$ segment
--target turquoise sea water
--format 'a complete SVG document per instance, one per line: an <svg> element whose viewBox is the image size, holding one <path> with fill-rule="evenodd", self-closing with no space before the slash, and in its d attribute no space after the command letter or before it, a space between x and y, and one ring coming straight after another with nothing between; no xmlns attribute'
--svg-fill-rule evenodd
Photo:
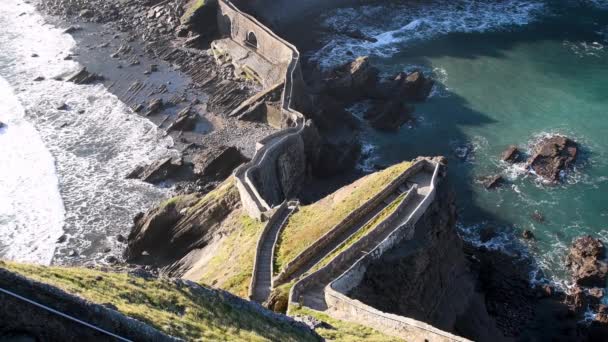
<svg viewBox="0 0 608 342"><path fill-rule="evenodd" d="M443 155L448 157L452 183L457 191L460 227L463 237L478 242L478 229L491 226L501 233L485 245L533 257L547 279L567 286L568 282L564 261L568 246L575 237L586 234L602 238L608 244L608 1L501 1L487 2L463 1L434 1L422 3L411 2L399 5L373 5L335 10L322 16L319 25L334 28L357 28L378 39L377 43L361 42L337 35L329 38L321 48L307 54L329 66L352 58L347 51L357 55L371 55L374 64L387 76L403 70L421 68L438 81L430 100L416 107L416 122L410 127L403 127L399 133L382 133L364 126L363 137L370 157L363 164L386 164L423 155ZM523 168L502 163L499 159L501 152L513 143L526 151L534 141L546 134L565 134L578 142L583 151L575 170L566 175L562 185L549 186L524 173ZM502 173L509 181L497 191L488 191L475 181L480 177ZM524 229L532 230L538 239L530 243L519 238ZM536 210L547 219L541 224L530 217ZM364 103L354 107L354 114Z"/></svg>

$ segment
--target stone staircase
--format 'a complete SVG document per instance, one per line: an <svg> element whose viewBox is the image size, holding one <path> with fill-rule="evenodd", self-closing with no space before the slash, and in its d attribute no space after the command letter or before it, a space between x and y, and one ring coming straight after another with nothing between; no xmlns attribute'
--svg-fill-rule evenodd
<svg viewBox="0 0 608 342"><path fill-rule="evenodd" d="M282 210L277 214L281 215L277 218L269 229L264 237L260 251L256 254L256 261L257 265L254 284L253 295L251 299L257 302L262 303L267 300L272 290L273 260L274 247L280 231L286 225L288 217L296 210L297 205L290 203L286 210Z"/></svg>

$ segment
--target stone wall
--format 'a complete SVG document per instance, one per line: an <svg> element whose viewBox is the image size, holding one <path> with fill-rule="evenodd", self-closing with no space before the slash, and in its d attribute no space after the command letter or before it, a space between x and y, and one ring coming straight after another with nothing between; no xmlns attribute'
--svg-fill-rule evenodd
<svg viewBox="0 0 608 342"><path fill-rule="evenodd" d="M304 108L307 101L299 61L299 53L295 47L282 39L251 16L242 12L229 1L220 0L218 8L220 32L241 45L252 47L248 42L250 33L255 35L257 43L253 49L280 69L281 79L265 80L267 84L285 84L281 100L281 109L285 126L289 127L268 137L260 144L252 160L235 171L235 175L243 206L250 216L257 219L263 219L265 213L298 193L301 185L305 181L308 160L307 151L307 142L302 138L309 135L304 132L316 129L310 122L306 123L303 115L293 108Z"/></svg>
<svg viewBox="0 0 608 342"><path fill-rule="evenodd" d="M358 209L352 212L338 224L314 242L285 266L277 276L274 281L279 284L283 283L289 279L292 274L296 273L299 269L313 258L323 249L328 245L338 236L358 223L375 208L379 205L389 196L397 190L405 180L425 167L427 162L423 160L415 163L388 184L383 190L360 206Z"/></svg>

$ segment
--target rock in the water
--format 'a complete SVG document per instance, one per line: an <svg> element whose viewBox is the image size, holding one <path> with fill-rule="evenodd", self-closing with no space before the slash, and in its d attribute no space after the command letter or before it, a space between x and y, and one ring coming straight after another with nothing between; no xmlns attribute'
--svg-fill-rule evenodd
<svg viewBox="0 0 608 342"><path fill-rule="evenodd" d="M522 237L525 239L530 240L535 238L534 234L529 230L524 230L522 234Z"/></svg>
<svg viewBox="0 0 608 342"><path fill-rule="evenodd" d="M376 38L365 35L361 30L356 29L354 30L348 30L340 32L341 33L349 37L354 39L366 41L374 43L378 41Z"/></svg>
<svg viewBox="0 0 608 342"><path fill-rule="evenodd" d="M534 220L539 223L543 223L545 222L545 218L543 214L537 210L533 212L531 216L533 220Z"/></svg>
<svg viewBox="0 0 608 342"><path fill-rule="evenodd" d="M176 120L166 129L169 131L190 131L194 129L198 120L198 115L193 111L191 107L187 107L178 113Z"/></svg>
<svg viewBox="0 0 608 342"><path fill-rule="evenodd" d="M0 122L0 129L6 127L6 124L1 121Z"/></svg>
<svg viewBox="0 0 608 342"><path fill-rule="evenodd" d="M182 160L174 160L170 156L157 161L147 166L139 166L125 177L128 179L140 179L148 183L157 184L170 178L179 170L182 165Z"/></svg>
<svg viewBox="0 0 608 342"><path fill-rule="evenodd" d="M367 56L365 57L359 57L355 60L340 66L330 72L328 76L323 80L329 93L337 97L347 100L355 100L360 97L374 87L377 81L379 71L371 65Z"/></svg>
<svg viewBox="0 0 608 342"><path fill-rule="evenodd" d="M501 160L511 164L519 162L521 157L521 154L519 150L516 145L511 145L503 152L501 156Z"/></svg>
<svg viewBox="0 0 608 342"><path fill-rule="evenodd" d="M68 82L72 82L76 84L90 84L104 79L103 76L97 74L91 73L88 72L86 68L83 67L83 68L78 71L70 76L65 80Z"/></svg>
<svg viewBox="0 0 608 342"><path fill-rule="evenodd" d="M560 135L556 135L540 140L533 149L534 153L528 160L527 165L530 168L538 175L551 182L555 183L560 180L560 173L571 167L576 160L578 153L578 147L577 143L570 139Z"/></svg>
<svg viewBox="0 0 608 342"><path fill-rule="evenodd" d="M493 175L485 177L481 180L481 181L484 187L489 190L492 189L499 187L504 183L504 178L500 175Z"/></svg>
<svg viewBox="0 0 608 342"><path fill-rule="evenodd" d="M56 107L57 110L67 110L68 108L67 104L65 103L59 103Z"/></svg>
<svg viewBox="0 0 608 342"><path fill-rule="evenodd" d="M243 156L241 152L235 147L220 147L210 151L206 150L204 153L197 153L193 158L194 172L197 176L212 180L222 180L229 176L236 167L247 161L247 158Z"/></svg>
<svg viewBox="0 0 608 342"><path fill-rule="evenodd" d="M404 74L399 74L395 79L398 85L398 92L403 98L407 100L420 101L424 101L429 96L433 86L434 81L430 79L425 77L421 71L414 71L408 75L404 78Z"/></svg>
<svg viewBox="0 0 608 342"><path fill-rule="evenodd" d="M41 76L37 76L39 77L36 77L33 81L37 82L45 80L45 77Z"/></svg>
<svg viewBox="0 0 608 342"><path fill-rule="evenodd" d="M58 238L56 242L60 244L60 243L64 243L67 239L67 235L65 234L62 235Z"/></svg>
<svg viewBox="0 0 608 342"><path fill-rule="evenodd" d="M605 285L608 273L608 264L603 260L605 252L604 244L599 239L595 239L590 236L583 236L574 241L567 258L567 265L570 269L573 275L574 280L579 286L596 287L604 287Z"/></svg>
<svg viewBox="0 0 608 342"><path fill-rule="evenodd" d="M368 111L365 115L365 117L370 119L371 126L379 130L392 131L397 131L404 124L412 119L412 114L414 111L414 107L406 104L406 103L400 100L394 100L386 102L379 102Z"/></svg>

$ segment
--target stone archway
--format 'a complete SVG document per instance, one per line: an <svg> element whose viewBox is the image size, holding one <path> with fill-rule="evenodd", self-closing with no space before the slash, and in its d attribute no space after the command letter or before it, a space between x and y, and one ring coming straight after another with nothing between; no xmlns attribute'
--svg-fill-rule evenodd
<svg viewBox="0 0 608 342"><path fill-rule="evenodd" d="M254 32L250 31L247 35L245 42L248 46L254 49L257 49L258 47L258 41L256 36Z"/></svg>

